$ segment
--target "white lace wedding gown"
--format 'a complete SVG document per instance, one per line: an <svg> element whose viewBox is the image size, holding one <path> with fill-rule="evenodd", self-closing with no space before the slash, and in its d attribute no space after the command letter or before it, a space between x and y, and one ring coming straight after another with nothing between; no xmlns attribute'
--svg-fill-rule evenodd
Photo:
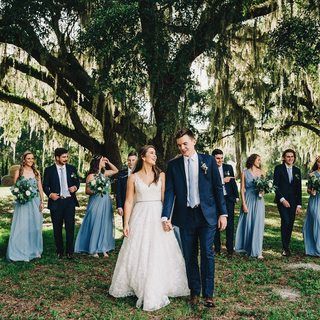
<svg viewBox="0 0 320 320"><path fill-rule="evenodd" d="M137 174L135 174L135 183L136 201L130 218L129 225L130 229L128 238L124 239L115 268L109 293L115 297L124 297L134 295L138 298L136 305L138 307L143 306L143 310L148 311L152 311L162 308L170 303L168 297L187 296L189 293L184 259L173 231L166 232L162 229L161 218L162 207L161 196L161 178L157 184L153 183L149 186L145 184Z"/></svg>

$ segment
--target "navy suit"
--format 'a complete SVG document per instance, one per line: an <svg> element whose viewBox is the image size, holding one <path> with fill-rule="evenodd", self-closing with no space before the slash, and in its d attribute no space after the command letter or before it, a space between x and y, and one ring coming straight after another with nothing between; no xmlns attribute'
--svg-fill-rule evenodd
<svg viewBox="0 0 320 320"><path fill-rule="evenodd" d="M226 195L224 196L228 213L228 221L226 229L226 246L228 253L232 253L234 250L234 211L236 200L239 196L237 184L235 179L231 179L230 182L226 183L225 184ZM227 164L222 164L222 169L224 177L230 176L234 178L234 173L232 165ZM215 243L215 251L220 253L221 249L221 244L220 233L217 229L215 236L214 245Z"/></svg>
<svg viewBox="0 0 320 320"><path fill-rule="evenodd" d="M124 209L124 207L126 196L126 192L128 176L128 168L121 170L118 175L117 179L116 198L116 202L117 208L121 208ZM122 220L124 224L124 218L122 215Z"/></svg>
<svg viewBox="0 0 320 320"><path fill-rule="evenodd" d="M302 195L301 174L300 169L294 166L292 168L292 175L293 179L291 183L289 182L289 178L286 166L283 162L283 164L276 166L274 170L274 185L276 189L275 192L275 201L277 204L281 219L281 228L282 246L285 251L289 251L289 247L294 224L297 206L302 204ZM279 199L284 198L290 203L290 208L285 208Z"/></svg>
<svg viewBox="0 0 320 320"><path fill-rule="evenodd" d="M66 253L71 255L74 251L73 243L74 239L75 213L75 207L79 205L75 193L70 193L71 197L64 199L60 198L55 201L50 198L48 200L48 208L50 209L53 226L57 254L64 254L62 233L63 223L65 223L66 235ZM44 191L48 197L52 193L60 194L60 182L56 164L46 168L44 172L43 185ZM68 187L75 186L79 189L80 183L76 169L73 165L66 164L66 174Z"/></svg>
<svg viewBox="0 0 320 320"><path fill-rule="evenodd" d="M183 157L176 158L170 161L167 168L165 195L162 216L170 219L172 211L172 223L180 228L180 233L183 252L185 260L189 287L191 291L191 295L200 295L202 288L202 293L204 297L212 297L214 289L214 260L213 245L215 232L219 215L223 214L227 215L227 211L225 203L221 181L216 162L210 155L198 154L199 168L199 179L198 184L200 200L200 205L193 209L187 206L187 187L186 176ZM198 242L200 242L201 264L201 278L198 263ZM207 167L206 171L203 166Z"/></svg>

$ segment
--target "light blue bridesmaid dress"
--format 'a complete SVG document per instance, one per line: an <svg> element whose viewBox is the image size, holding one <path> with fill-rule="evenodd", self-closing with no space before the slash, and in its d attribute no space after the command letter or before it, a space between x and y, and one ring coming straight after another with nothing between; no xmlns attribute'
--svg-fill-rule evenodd
<svg viewBox="0 0 320 320"><path fill-rule="evenodd" d="M114 219L112 206L112 202L108 193L103 196L96 194L89 197L86 213L76 239L75 248L75 253L87 253L91 254L108 252L115 249L114 228Z"/></svg>
<svg viewBox="0 0 320 320"><path fill-rule="evenodd" d="M244 170L245 178L245 196L246 202L248 209L248 213L244 213L241 208L236 234L235 243L235 251L241 253L245 253L252 257L257 257L262 255L263 237L264 233L265 217L265 206L264 199L259 197L254 185L254 180L255 178L252 174L250 170Z"/></svg>
<svg viewBox="0 0 320 320"><path fill-rule="evenodd" d="M24 204L15 203L14 211L7 251L7 259L13 261L29 261L35 258L40 258L43 251L43 243L42 232L43 216L39 209L40 203L40 197L38 195ZM37 180L33 177L28 179L36 190L37 188ZM26 179L22 177L19 179Z"/></svg>
<svg viewBox="0 0 320 320"><path fill-rule="evenodd" d="M319 192L314 196L310 195L307 209L306 216L303 228L303 233L305 249L305 254L313 256L320 256L320 196ZM320 173L318 172L313 173L318 177L320 177Z"/></svg>

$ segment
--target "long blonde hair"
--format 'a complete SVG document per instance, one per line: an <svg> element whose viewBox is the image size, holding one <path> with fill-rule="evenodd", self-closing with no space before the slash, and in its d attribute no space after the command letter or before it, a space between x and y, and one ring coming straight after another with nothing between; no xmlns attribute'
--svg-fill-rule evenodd
<svg viewBox="0 0 320 320"><path fill-rule="evenodd" d="M19 171L19 176L20 178L23 174L23 171L25 163L25 159L27 156L28 155L32 154L32 155L34 154L30 151L28 150L24 152L21 158L20 166ZM36 167L34 162L33 165L31 167L35 175L35 177L38 181L39 177L39 173L37 169L36 168Z"/></svg>

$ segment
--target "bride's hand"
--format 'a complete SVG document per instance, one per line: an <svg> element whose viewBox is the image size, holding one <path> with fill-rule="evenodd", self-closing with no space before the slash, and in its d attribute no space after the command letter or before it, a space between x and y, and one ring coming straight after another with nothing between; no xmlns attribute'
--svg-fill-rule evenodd
<svg viewBox="0 0 320 320"><path fill-rule="evenodd" d="M128 237L129 233L129 225L125 225L123 229L123 233L125 237Z"/></svg>

